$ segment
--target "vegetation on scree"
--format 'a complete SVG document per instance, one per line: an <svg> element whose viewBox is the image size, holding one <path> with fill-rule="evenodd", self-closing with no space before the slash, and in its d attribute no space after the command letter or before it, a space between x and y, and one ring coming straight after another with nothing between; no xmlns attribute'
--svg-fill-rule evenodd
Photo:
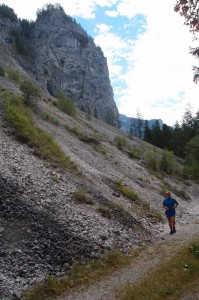
<svg viewBox="0 0 199 300"><path fill-rule="evenodd" d="M151 208L149 204L145 201L130 187L129 187L125 184L123 179L116 179L114 182L115 189L120 192L121 192L122 195L129 199L134 203L138 206L136 207L142 208L142 214L153 219L158 221L162 221L163 219L162 215L157 211Z"/></svg>
<svg viewBox="0 0 199 300"><path fill-rule="evenodd" d="M4 99L4 103L5 119L12 127L17 138L22 142L26 144L33 149L33 153L38 156L50 162L59 166L75 169L78 167L74 163L70 161L69 157L66 156L59 145L55 142L52 136L40 128L35 125L33 119L32 114L32 110L24 104L26 102L24 98L20 96L13 94L9 92L3 92L0 96Z"/></svg>
<svg viewBox="0 0 199 300"><path fill-rule="evenodd" d="M62 93L60 92L59 92L54 96L58 99L57 104L58 109L59 109L70 116L74 118L78 117L77 116L77 114L76 107L74 101Z"/></svg>
<svg viewBox="0 0 199 300"><path fill-rule="evenodd" d="M94 201L92 197L88 194L86 192L83 188L78 188L75 190L73 195L76 200L81 203L93 205L94 203Z"/></svg>

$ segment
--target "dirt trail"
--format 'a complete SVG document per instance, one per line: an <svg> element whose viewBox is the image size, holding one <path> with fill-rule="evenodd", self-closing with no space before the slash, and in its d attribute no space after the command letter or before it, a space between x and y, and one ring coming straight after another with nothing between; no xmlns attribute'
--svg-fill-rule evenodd
<svg viewBox="0 0 199 300"><path fill-rule="evenodd" d="M116 272L107 278L103 279L91 286L86 288L82 288L63 297L58 299L61 300L116 300L115 295L115 291L123 285L129 282L133 283L144 277L145 275L150 274L150 272L165 260L169 259L177 253L179 249L189 244L193 239L198 238L199 240L199 206L196 201L193 206L192 204L189 211L189 218L179 221L176 234L168 235L168 229L165 224L165 231L162 235L162 239L161 240L150 245L147 249L142 251L139 256L132 261L131 265ZM190 300L191 298L187 298Z"/></svg>

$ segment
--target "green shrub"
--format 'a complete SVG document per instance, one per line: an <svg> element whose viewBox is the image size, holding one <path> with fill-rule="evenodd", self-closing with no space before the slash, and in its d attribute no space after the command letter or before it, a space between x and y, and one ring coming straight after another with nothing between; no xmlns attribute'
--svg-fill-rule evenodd
<svg viewBox="0 0 199 300"><path fill-rule="evenodd" d="M168 174L172 174L174 172L175 168L176 161L174 156L172 152L166 151L165 150L161 157L159 161L159 169Z"/></svg>
<svg viewBox="0 0 199 300"><path fill-rule="evenodd" d="M8 78L13 81L17 83L20 83L20 79L21 80L19 72L15 70L9 70L8 73Z"/></svg>
<svg viewBox="0 0 199 300"><path fill-rule="evenodd" d="M51 122L52 124L59 125L59 122L55 117L51 115L47 112L43 112L42 115L42 119L48 122Z"/></svg>
<svg viewBox="0 0 199 300"><path fill-rule="evenodd" d="M139 148L135 146L131 147L130 146L130 151L128 152L129 156L129 157L133 159L134 158L141 159L141 152Z"/></svg>
<svg viewBox="0 0 199 300"><path fill-rule="evenodd" d="M78 199L78 202L92 205L94 204L94 200L87 194L85 190L81 188L77 188L74 193L74 197L77 201Z"/></svg>
<svg viewBox="0 0 199 300"><path fill-rule="evenodd" d="M5 72L3 68L3 67L0 66L0 76L3 76L1 77L5 76Z"/></svg>
<svg viewBox="0 0 199 300"><path fill-rule="evenodd" d="M23 98L9 93L4 93L4 99L5 119L13 128L17 138L21 141L28 144L33 150L34 154L52 163L62 167L66 167L74 169L78 167L73 163L71 162L69 158L65 155L60 146L54 141L52 136L40 128L36 127L33 120L32 116L32 112L30 108L24 107L23 102Z"/></svg>
<svg viewBox="0 0 199 300"><path fill-rule="evenodd" d="M148 166L150 168L155 171L159 170L158 169L158 161L157 156L156 154L152 152L147 152L149 153L146 153L144 158L145 158L146 163Z"/></svg>
<svg viewBox="0 0 199 300"><path fill-rule="evenodd" d="M38 87L32 82L28 80L24 80L20 85L20 89L22 92L24 96L25 102L26 105L30 107L34 107L37 100L40 95L40 92Z"/></svg>
<svg viewBox="0 0 199 300"><path fill-rule="evenodd" d="M56 95L57 100L58 98L57 106L60 110L74 118L78 117L77 116L76 108L73 100L63 94L64 93L58 92Z"/></svg>
<svg viewBox="0 0 199 300"><path fill-rule="evenodd" d="M127 147L128 147L128 142L126 137L122 136L119 136L119 135L115 137L114 140L114 141L117 145L118 149L122 150L123 149Z"/></svg>
<svg viewBox="0 0 199 300"><path fill-rule="evenodd" d="M191 252L198 258L199 258L199 243L194 243L190 248Z"/></svg>
<svg viewBox="0 0 199 300"><path fill-rule="evenodd" d="M9 7L4 4L1 4L0 7L0 14L2 17L10 19L10 21L14 22L15 20L15 23L18 19L16 14L15 14L13 9Z"/></svg>
<svg viewBox="0 0 199 300"><path fill-rule="evenodd" d="M125 185L122 179L118 179L114 181L115 187L118 191L119 191L126 197L132 200L133 201L137 202L139 199L139 197L137 193L131 188Z"/></svg>

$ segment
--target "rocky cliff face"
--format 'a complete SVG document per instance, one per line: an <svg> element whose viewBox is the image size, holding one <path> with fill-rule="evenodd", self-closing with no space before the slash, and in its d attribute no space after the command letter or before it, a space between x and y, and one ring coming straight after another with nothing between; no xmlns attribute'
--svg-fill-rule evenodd
<svg viewBox="0 0 199 300"><path fill-rule="evenodd" d="M42 88L54 96L57 91L61 91L72 98L76 103L79 108L112 125L118 126L118 120L119 114L114 100L112 88L110 84L109 74L106 60L101 49L95 45L93 39L70 17L66 15L61 7L48 5L46 9L42 10L38 15L38 17L31 31L31 38L25 40L25 44L29 46L31 50L31 58L18 57L18 59L25 69L37 79ZM13 38L10 34L11 30L13 31L13 26L16 26L16 31L20 32L19 27L19 22L12 22L8 21L4 18L3 22L4 26L0 30L3 42L10 45L13 44Z"/></svg>

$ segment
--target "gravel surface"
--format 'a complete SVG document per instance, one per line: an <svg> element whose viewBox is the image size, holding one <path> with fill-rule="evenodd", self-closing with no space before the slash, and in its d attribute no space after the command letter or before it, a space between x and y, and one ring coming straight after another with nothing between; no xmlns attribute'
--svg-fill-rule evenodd
<svg viewBox="0 0 199 300"><path fill-rule="evenodd" d="M161 240L167 230L165 221L159 222L155 217L145 214L143 203L147 203L146 207L162 214L162 197L160 191L163 186L162 180L158 178L146 168L141 160L129 158L127 153L118 149L114 142L114 137L121 134L121 131L97 120L88 121L84 113L80 113L81 119L75 120L62 113L47 101L42 101L39 105L35 120L39 126L53 135L64 151L78 166L78 173L70 170L62 170L34 156L33 150L15 140L12 131L2 120L2 111L0 111L0 237L1 244L0 253L0 300L20 299L23 291L34 284L42 281L46 274L53 274L59 277L69 273L75 260L87 261L99 257L108 250L121 249L125 254L140 245L144 246ZM188 185L168 176L164 178L173 188L185 190L188 198L181 198L174 194L175 198L180 204L178 211L179 225L185 228L192 218L198 218L198 186ZM115 189L113 182L118 178L123 180L125 184L137 192L143 202L139 205L126 198ZM83 188L89 196L93 198L93 206L78 202L74 197L74 191L78 188ZM99 144L85 143L71 133L71 128L76 128L85 134L90 134L96 138ZM41 118L43 112L47 112L52 115L58 120L58 125L47 122ZM147 144L134 138L130 143L144 149ZM99 208L106 208L109 212L109 219L99 213ZM71 299L102 299L89 297L85 298L68 298ZM99 287L99 291L105 289Z"/></svg>

